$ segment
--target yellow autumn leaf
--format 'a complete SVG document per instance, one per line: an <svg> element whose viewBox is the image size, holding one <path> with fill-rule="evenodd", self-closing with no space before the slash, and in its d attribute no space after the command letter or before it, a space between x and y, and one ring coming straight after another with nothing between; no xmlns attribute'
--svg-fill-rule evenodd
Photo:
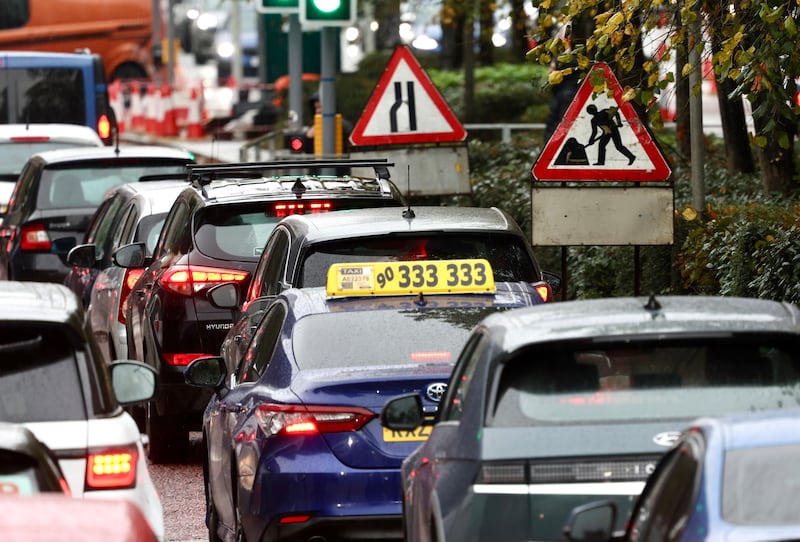
<svg viewBox="0 0 800 542"><path fill-rule="evenodd" d="M691 72L692 72L692 68L691 64L687 63L685 63L681 71L683 77L688 77Z"/></svg>
<svg viewBox="0 0 800 542"><path fill-rule="evenodd" d="M561 71L552 71L548 76L548 81L550 85L555 85L559 84L563 81L564 75Z"/></svg>
<svg viewBox="0 0 800 542"><path fill-rule="evenodd" d="M631 88L627 88L623 93L622 96L622 100L625 102L629 102L635 99L637 93L635 89Z"/></svg>

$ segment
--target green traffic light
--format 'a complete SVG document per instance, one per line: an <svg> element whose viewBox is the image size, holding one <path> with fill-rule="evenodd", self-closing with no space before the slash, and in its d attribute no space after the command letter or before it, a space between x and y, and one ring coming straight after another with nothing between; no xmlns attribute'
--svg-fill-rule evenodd
<svg viewBox="0 0 800 542"><path fill-rule="evenodd" d="M315 0L314 3L317 9L325 13L331 13L337 11L342 6L342 2L339 0Z"/></svg>

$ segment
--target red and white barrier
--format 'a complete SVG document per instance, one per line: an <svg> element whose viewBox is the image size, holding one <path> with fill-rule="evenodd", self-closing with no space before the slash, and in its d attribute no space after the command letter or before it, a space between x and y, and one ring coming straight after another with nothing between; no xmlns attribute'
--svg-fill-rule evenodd
<svg viewBox="0 0 800 542"><path fill-rule="evenodd" d="M196 87L191 90L190 99L188 109L188 115L186 129L186 137L190 139L197 139L205 137L205 131L202 122L202 102L200 96L200 92Z"/></svg>

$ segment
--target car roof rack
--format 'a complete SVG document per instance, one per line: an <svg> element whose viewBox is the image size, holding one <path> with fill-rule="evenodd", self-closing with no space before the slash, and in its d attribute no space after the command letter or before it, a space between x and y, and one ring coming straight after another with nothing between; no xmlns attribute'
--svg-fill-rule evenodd
<svg viewBox="0 0 800 542"><path fill-rule="evenodd" d="M390 176L387 168L395 166L386 159L309 159L279 160L267 162L254 162L207 164L186 164L191 176L200 175L201 182L210 182L213 173L238 174L245 175L263 171L292 170L304 169L309 170L309 174L319 174L318 170L323 169L350 167L372 167L375 171L376 177L388 180Z"/></svg>

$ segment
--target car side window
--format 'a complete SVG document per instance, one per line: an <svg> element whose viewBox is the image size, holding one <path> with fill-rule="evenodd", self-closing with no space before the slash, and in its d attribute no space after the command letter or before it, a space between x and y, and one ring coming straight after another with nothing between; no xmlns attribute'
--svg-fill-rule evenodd
<svg viewBox="0 0 800 542"><path fill-rule="evenodd" d="M190 211L188 206L185 201L178 201L171 211L164 226L159 242L154 253L158 258L168 253L174 253L183 254L186 250L185 248L186 242L190 237Z"/></svg>
<svg viewBox="0 0 800 542"><path fill-rule="evenodd" d="M258 291L258 295L253 296L249 296L249 300L259 296L276 295L281 292L281 281L283 280L290 243L288 232L282 229L277 229L268 241L262 260L264 263L263 272L261 276L256 275L252 285L254 292Z"/></svg>
<svg viewBox="0 0 800 542"><path fill-rule="evenodd" d="M464 401L467 395L481 357L490 342L483 333L477 332L472 335L467 342L456 364L448 389L440 407L439 416L439 421L459 421L463 411Z"/></svg>
<svg viewBox="0 0 800 542"><path fill-rule="evenodd" d="M30 201L35 201L36 195L32 189L35 175L35 168L28 163L23 168L20 174L18 182L16 183L10 196L8 213L11 214L16 211L24 209L28 206Z"/></svg>
<svg viewBox="0 0 800 542"><path fill-rule="evenodd" d="M281 331L286 314L286 306L280 302L276 302L270 308L261 321L246 351L238 371L238 382L256 382L263 374L271 359L281 334Z"/></svg>
<svg viewBox="0 0 800 542"><path fill-rule="evenodd" d="M700 433L694 432L686 435L660 462L631 517L630 531L632 539L642 542L668 542L680 540L687 523L698 493L701 479L704 444Z"/></svg>
<svg viewBox="0 0 800 542"><path fill-rule="evenodd" d="M129 239L132 239L132 232L136 225L138 214L137 206L131 203L121 214L121 217L119 221L120 226L115 228L114 234L111 242L112 244L112 252L121 245L127 243Z"/></svg>

